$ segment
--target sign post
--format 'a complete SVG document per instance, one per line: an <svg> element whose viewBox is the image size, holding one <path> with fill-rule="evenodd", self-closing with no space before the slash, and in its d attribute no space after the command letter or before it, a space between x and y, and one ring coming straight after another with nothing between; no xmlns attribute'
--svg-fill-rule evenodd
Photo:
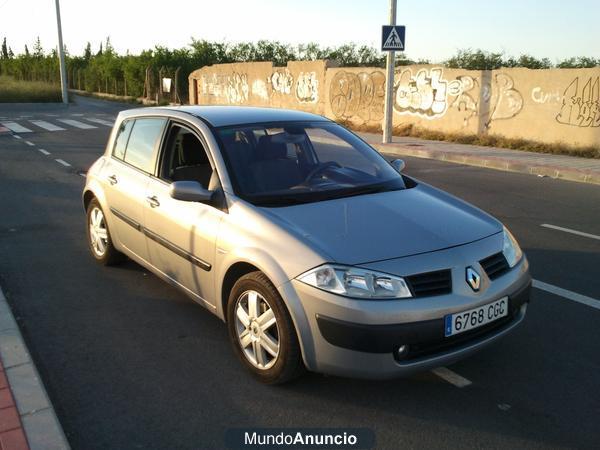
<svg viewBox="0 0 600 450"><path fill-rule="evenodd" d="M59 0L55 0L58 34L58 51L60 66L60 74L62 90L62 97L63 103L68 104L67 76L66 72L66 68L62 35L62 30L61 21Z"/></svg>
<svg viewBox="0 0 600 450"><path fill-rule="evenodd" d="M386 81L385 104L383 128L383 143L390 143L392 139L393 113L393 92L395 64L395 50L403 51L405 46L405 26L396 26L396 4L397 0L390 0L390 5L389 26L382 26L382 51L387 51L386 74Z"/></svg>

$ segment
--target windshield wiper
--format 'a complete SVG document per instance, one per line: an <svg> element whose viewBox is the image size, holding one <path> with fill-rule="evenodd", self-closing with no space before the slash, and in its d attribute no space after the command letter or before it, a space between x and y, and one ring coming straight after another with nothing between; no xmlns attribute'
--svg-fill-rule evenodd
<svg viewBox="0 0 600 450"><path fill-rule="evenodd" d="M398 190L398 188L391 188L386 186L378 185L373 185L364 187L348 190L333 195L328 198L334 199L355 196L378 193L395 190Z"/></svg>

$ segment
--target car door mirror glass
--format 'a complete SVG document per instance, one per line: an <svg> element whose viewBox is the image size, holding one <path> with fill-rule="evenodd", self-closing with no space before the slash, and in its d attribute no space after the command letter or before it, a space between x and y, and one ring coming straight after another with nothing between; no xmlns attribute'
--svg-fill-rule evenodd
<svg viewBox="0 0 600 450"><path fill-rule="evenodd" d="M391 163L395 170L399 173L403 171L406 165L404 161L401 159L396 159L391 162Z"/></svg>
<svg viewBox="0 0 600 450"><path fill-rule="evenodd" d="M195 181L178 181L171 183L169 193L172 198L178 200L192 202L210 203L212 201L214 192L206 189L199 183Z"/></svg>

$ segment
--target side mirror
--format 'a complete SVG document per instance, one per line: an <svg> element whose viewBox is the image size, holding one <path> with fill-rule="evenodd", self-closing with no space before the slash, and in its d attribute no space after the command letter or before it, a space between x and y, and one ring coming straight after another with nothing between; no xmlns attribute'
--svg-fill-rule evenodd
<svg viewBox="0 0 600 450"><path fill-rule="evenodd" d="M214 192L203 188L201 184L195 181L178 181L171 183L169 193L172 198L178 200L191 202L210 203L212 202Z"/></svg>
<svg viewBox="0 0 600 450"><path fill-rule="evenodd" d="M391 160L391 164L398 173L399 171L399 173L403 171L406 165L404 161L401 159L396 159L392 161Z"/></svg>

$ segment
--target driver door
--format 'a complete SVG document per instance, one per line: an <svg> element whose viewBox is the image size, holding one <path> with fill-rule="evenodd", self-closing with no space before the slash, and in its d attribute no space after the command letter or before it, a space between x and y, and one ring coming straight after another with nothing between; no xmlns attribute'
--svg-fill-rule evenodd
<svg viewBox="0 0 600 450"><path fill-rule="evenodd" d="M169 196L170 184L174 181L196 181L208 189L218 188L218 179L204 142L192 129L177 123L171 123L160 153L158 176L153 178L148 185L146 196L148 202L146 207L145 220L147 230L149 255L152 265L207 306L215 306L213 267L215 256L215 247L220 223L225 213L217 208L206 204L176 200Z"/></svg>

